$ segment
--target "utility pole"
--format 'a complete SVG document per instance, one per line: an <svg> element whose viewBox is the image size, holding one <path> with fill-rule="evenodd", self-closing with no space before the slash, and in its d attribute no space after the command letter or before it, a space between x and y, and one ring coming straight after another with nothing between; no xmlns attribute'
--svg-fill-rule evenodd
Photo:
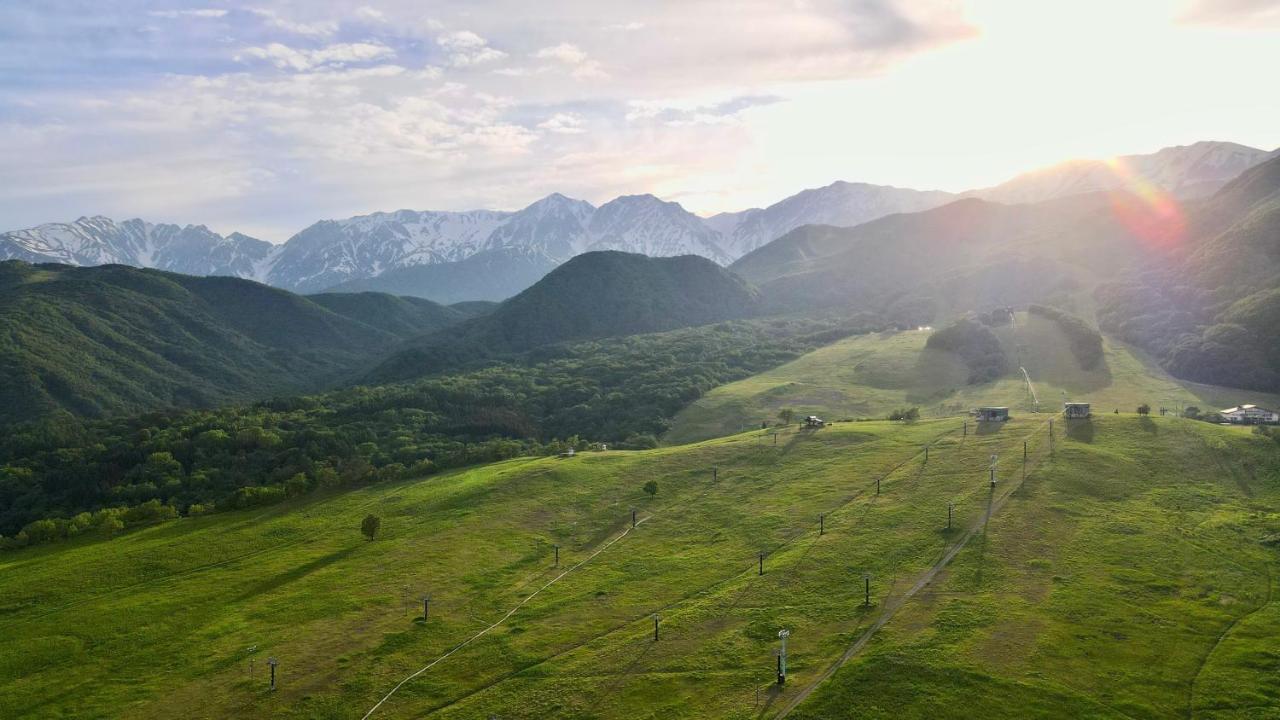
<svg viewBox="0 0 1280 720"><path fill-rule="evenodd" d="M764 552L759 552L759 575L762 576L763 574L763 562L765 554Z"/></svg>
<svg viewBox="0 0 1280 720"><path fill-rule="evenodd" d="M880 488L881 482L881 478L877 476L876 481L876 494L879 495L881 491Z"/></svg>
<svg viewBox="0 0 1280 720"><path fill-rule="evenodd" d="M820 513L820 536L824 535L825 529L825 515Z"/></svg>
<svg viewBox="0 0 1280 720"><path fill-rule="evenodd" d="M278 665L278 661L275 657L271 657L267 660L270 667L270 691L276 691L276 666Z"/></svg>
<svg viewBox="0 0 1280 720"><path fill-rule="evenodd" d="M717 466L713 466L713 482L719 481L718 480L718 468Z"/></svg>
<svg viewBox="0 0 1280 720"><path fill-rule="evenodd" d="M968 420L964 421L963 432L963 436L967 438L967 421Z"/></svg>
<svg viewBox="0 0 1280 720"><path fill-rule="evenodd" d="M954 507L954 502L949 502L948 505L947 525L947 529L949 532L952 528L952 523Z"/></svg>
<svg viewBox="0 0 1280 720"><path fill-rule="evenodd" d="M423 617L424 623L429 617L429 606L431 598L430 594L423 597L424 616Z"/></svg>
<svg viewBox="0 0 1280 720"><path fill-rule="evenodd" d="M553 545L555 554L555 566L558 567L559 565L559 552L560 546L557 544Z"/></svg>
<svg viewBox="0 0 1280 720"><path fill-rule="evenodd" d="M929 452L929 447L927 444L924 449L924 462L926 463L928 462Z"/></svg>
<svg viewBox="0 0 1280 720"><path fill-rule="evenodd" d="M998 460L998 454L992 454L990 461L990 483L993 488L996 484L996 467Z"/></svg>
<svg viewBox="0 0 1280 720"><path fill-rule="evenodd" d="M636 519L637 511L633 508L631 511L631 527L634 529L637 523Z"/></svg>
<svg viewBox="0 0 1280 720"><path fill-rule="evenodd" d="M785 684L786 678L786 643L790 633L786 628L779 631L778 636L781 642L781 646L778 658L778 670L777 683L781 685Z"/></svg>
<svg viewBox="0 0 1280 720"><path fill-rule="evenodd" d="M653 619L654 621L654 634L653 638L654 642L657 642L659 638L659 616L655 615Z"/></svg>
<svg viewBox="0 0 1280 720"><path fill-rule="evenodd" d="M870 607L870 581L871 577L869 573L864 573L863 577L864 581L864 607Z"/></svg>

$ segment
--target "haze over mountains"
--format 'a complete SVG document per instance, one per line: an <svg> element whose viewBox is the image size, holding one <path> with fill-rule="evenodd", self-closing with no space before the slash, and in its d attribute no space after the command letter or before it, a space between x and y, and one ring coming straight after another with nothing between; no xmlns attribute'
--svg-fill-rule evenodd
<svg viewBox="0 0 1280 720"><path fill-rule="evenodd" d="M1109 161L1075 161L1022 175L995 187L959 194L843 182L801 192L768 207L700 218L677 204L648 195L622 196L598 207L554 193L517 212L483 210L452 212L402 210L317 222L278 246L237 233L223 237L202 226L153 225L137 219L118 223L100 216L0 234L0 258L77 265L124 264L198 275L229 275L252 279L297 292L374 290L429 298L441 302L502 299L518 293L558 265L581 253L598 250L617 250L654 256L701 255L724 266L803 225L853 226L888 215L932 209L966 196L1006 203L1026 203L1090 192L1148 184L1186 198L1207 196L1244 171L1276 153L1225 142L1202 142Z"/></svg>

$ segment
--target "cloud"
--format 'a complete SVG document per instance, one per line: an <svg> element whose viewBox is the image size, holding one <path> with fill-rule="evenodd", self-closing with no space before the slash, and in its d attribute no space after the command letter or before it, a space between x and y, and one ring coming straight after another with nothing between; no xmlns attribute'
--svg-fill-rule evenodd
<svg viewBox="0 0 1280 720"><path fill-rule="evenodd" d="M705 99L665 100L633 100L628 103L628 110L625 117L628 122L655 122L671 127L691 125L713 125L737 122L741 113L751 108L771 105L785 100L777 95L738 95L726 99L712 100Z"/></svg>
<svg viewBox="0 0 1280 720"><path fill-rule="evenodd" d="M571 135L582 134L586 131L582 117L572 113L557 113L538 125L538 129L553 133Z"/></svg>
<svg viewBox="0 0 1280 720"><path fill-rule="evenodd" d="M589 58L588 54L576 45L567 42L563 42L556 45L545 47L532 54L535 59L552 60L570 68L570 76L579 79L600 79L609 77L600 63L593 59Z"/></svg>
<svg viewBox="0 0 1280 720"><path fill-rule="evenodd" d="M603 26L603 29L607 31L637 31L645 28L647 24L637 21L630 21L632 22L610 24Z"/></svg>
<svg viewBox="0 0 1280 720"><path fill-rule="evenodd" d="M1250 28L1273 27L1280 23L1280 3L1275 0L1194 0L1180 18L1186 23Z"/></svg>
<svg viewBox="0 0 1280 720"><path fill-rule="evenodd" d="M168 19L176 19L184 17L203 18L220 18L228 15L228 10L222 9L206 8L202 9L170 10L162 10L148 11L149 16Z"/></svg>
<svg viewBox="0 0 1280 720"><path fill-rule="evenodd" d="M258 8L250 8L250 12L264 19L269 26L295 34L310 37L330 37L338 31L338 22L331 20L326 20L307 23L303 22L298 22L285 18L274 10Z"/></svg>
<svg viewBox="0 0 1280 720"><path fill-rule="evenodd" d="M357 17L366 20L376 22L387 22L386 14L375 8L368 6L362 6L357 8L355 13Z"/></svg>
<svg viewBox="0 0 1280 720"><path fill-rule="evenodd" d="M300 71L308 70L322 66L343 66L349 64L376 61L392 57L396 54L391 48L379 43L351 43L335 44L313 50L297 49L278 43L271 43L264 47L249 47L244 49L238 59L245 57L267 60L279 68Z"/></svg>
<svg viewBox="0 0 1280 720"><path fill-rule="evenodd" d="M443 33L437 37L437 43L445 51L450 65L457 67L465 67L495 61L506 57L506 53L490 47L485 39L473 32L465 30Z"/></svg>

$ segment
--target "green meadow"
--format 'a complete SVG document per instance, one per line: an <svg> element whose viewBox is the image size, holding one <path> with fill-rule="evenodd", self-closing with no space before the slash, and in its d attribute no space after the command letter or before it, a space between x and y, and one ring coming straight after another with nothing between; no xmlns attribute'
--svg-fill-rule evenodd
<svg viewBox="0 0 1280 720"><path fill-rule="evenodd" d="M0 717L230 717L359 718L409 676L371 717L510 718L897 717L1266 717L1280 702L1275 638L1280 612L1271 601L1270 576L1277 571L1277 445L1269 438L1192 421L1107 414L1048 431L1048 415L1019 414L1008 424L980 427L953 417L912 423L850 422L814 431L749 432L686 446L517 460L258 510L185 519L98 541L84 539L8 553L0 559ZM788 683L774 684L778 630L790 629ZM358 530L368 512L381 516L382 532L370 542ZM267 658L278 659L278 691L268 691ZM988 483L991 455L997 455L997 485ZM422 621L422 596L430 594L430 617ZM870 576L870 605L864 605L864 575Z"/></svg>
<svg viewBox="0 0 1280 720"><path fill-rule="evenodd" d="M929 330L894 332L854 336L816 350L791 362L740 381L717 387L679 412L664 440L674 444L706 439L777 421L779 411L789 407L799 416L815 414L827 419L882 418L895 409L915 406L927 417L956 416L980 405L1002 405L1027 414L1037 407L1020 368L1025 367L1042 411L1057 412L1064 399L1092 403L1094 412L1131 412L1144 401L1154 408L1194 405L1205 411L1250 402L1275 407L1280 401L1275 395L1192 383L1173 378L1132 347L1104 337L1104 362L1092 370L1082 370L1072 355L1065 336L1050 320L1018 312L1016 324L995 329L1011 365L1010 372L993 382L967 385L968 368L953 354L924 348Z"/></svg>

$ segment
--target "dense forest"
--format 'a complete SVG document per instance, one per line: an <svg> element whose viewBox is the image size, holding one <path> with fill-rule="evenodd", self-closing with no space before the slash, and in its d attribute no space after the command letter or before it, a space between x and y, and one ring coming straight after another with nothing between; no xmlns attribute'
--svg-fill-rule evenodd
<svg viewBox="0 0 1280 720"><path fill-rule="evenodd" d="M927 349L954 353L962 359L969 371L968 383L973 384L988 382L996 379L1009 370L1009 363L997 336L984 323L963 317L948 326L931 334L926 342Z"/></svg>
<svg viewBox="0 0 1280 720"><path fill-rule="evenodd" d="M273 502L294 495L430 473L439 469L602 442L638 447L654 446L673 414L712 387L750 375L855 332L879 328L874 317L791 319L738 321L655 334L548 346L473 370L380 387L360 387L231 407L100 420L81 420L67 414L10 428L0 442L0 531L10 537L6 544L26 544L94 530L110 533L123 526L173 516Z"/></svg>

